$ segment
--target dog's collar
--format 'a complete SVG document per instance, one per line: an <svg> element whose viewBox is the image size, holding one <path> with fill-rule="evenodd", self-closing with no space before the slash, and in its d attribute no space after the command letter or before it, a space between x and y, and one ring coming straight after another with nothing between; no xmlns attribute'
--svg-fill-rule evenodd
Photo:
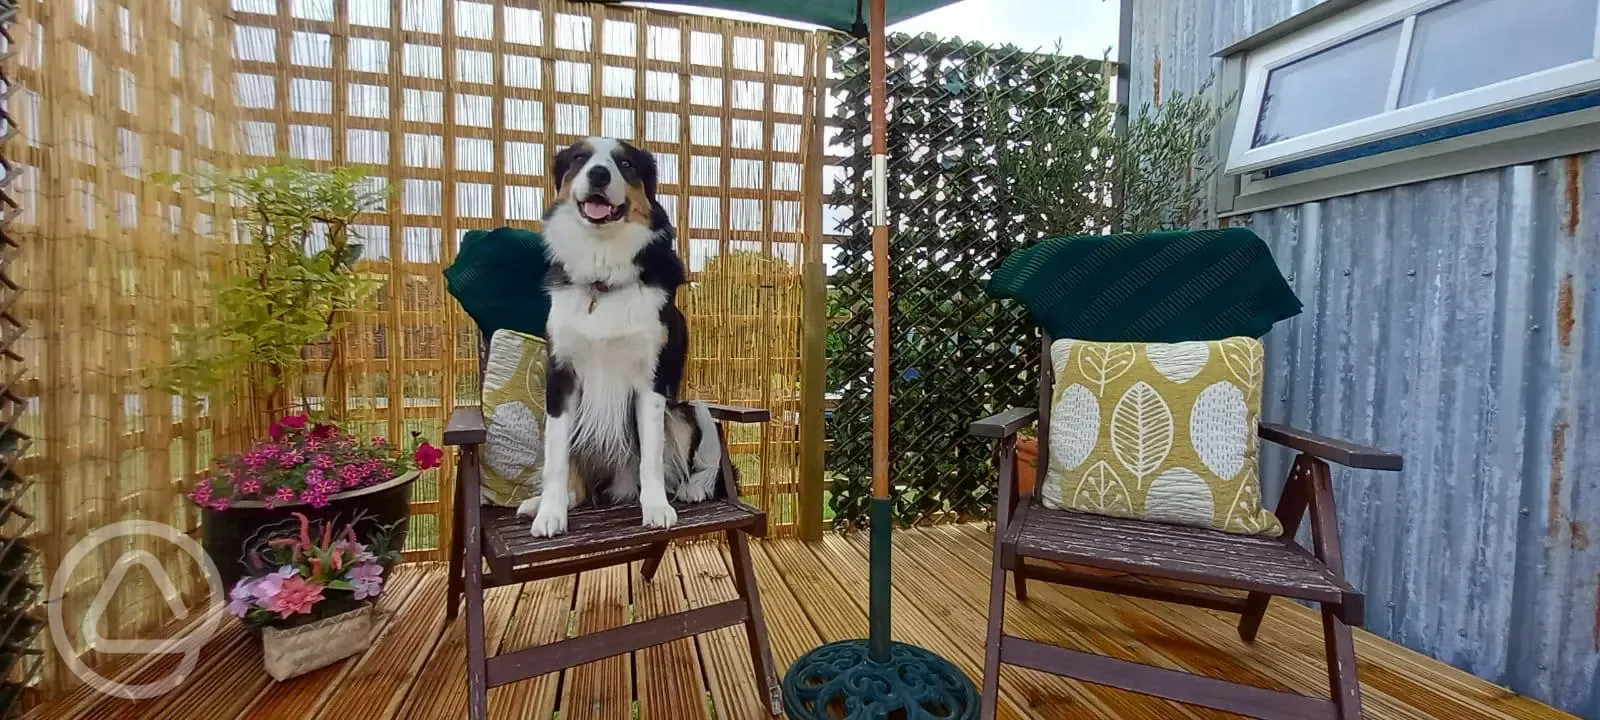
<svg viewBox="0 0 1600 720"><path fill-rule="evenodd" d="M612 291L618 287L609 283L601 281L595 281L586 284L590 295L590 302L588 306L588 313L593 313L596 308L599 297L604 294Z"/></svg>

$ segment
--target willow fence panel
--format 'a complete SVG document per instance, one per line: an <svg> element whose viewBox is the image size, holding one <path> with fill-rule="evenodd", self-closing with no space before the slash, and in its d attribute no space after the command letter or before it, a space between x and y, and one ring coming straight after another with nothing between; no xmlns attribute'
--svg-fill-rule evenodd
<svg viewBox="0 0 1600 720"><path fill-rule="evenodd" d="M1025 213L994 168L996 144L1023 142L1016 120L1028 113L1045 113L1066 128L1091 123L1107 89L1102 63L1080 58L902 34L889 37L888 116L890 255L891 447L895 517L905 524L987 517L994 509L995 477L989 445L967 435L968 424L992 410L1034 404L1037 335L1024 310L1014 303L996 303L985 295L986 280L1003 258L1042 235L1017 220ZM872 436L872 285L870 173L869 85L865 43L843 39L830 52L833 114L829 153L838 159L828 201L837 220L831 302L834 314L828 362L829 391L838 397L830 429L829 502L837 526L865 525L870 491Z"/></svg>
<svg viewBox="0 0 1600 720"><path fill-rule="evenodd" d="M299 398L372 434L439 441L449 409L478 402L477 329L447 295L442 276L467 231L507 225L535 227L553 192L547 170L556 150L591 133L627 138L658 153L662 201L677 226L692 282L682 294L695 342L687 387L689 397L772 408L772 423L735 429L732 449L747 499L767 509L778 534L795 531L799 463L801 263L813 254L817 210L805 207L807 150L818 141L814 96L824 41L807 31L642 9L546 0L167 0L21 0L11 110L24 134L10 149L20 206L10 235L32 250L15 261L29 289L17 314L38 328L16 345L21 363L39 370L18 392L28 403L16 426L37 440L15 466L19 476L38 481L20 503L38 518L28 531L43 553L40 581L55 575L66 551L96 529L125 519L149 519L195 534L198 518L180 493L220 453L251 439L227 414L228 398L177 398L145 389L148 371L171 358L174 328L207 319L206 286L224 270L233 243L228 204L162 189L149 177L156 172L201 173L247 167L285 154L316 168L359 166L392 191L387 207L362 219L362 270L386 281L370 309L350 315L337 343L309 349ZM442 559L453 473L448 466L416 488L407 559ZM134 572L117 592L101 624L103 636L131 637L173 619L156 584ZM78 566L58 603L74 628L126 546L106 542ZM187 598L204 590L200 572L169 542L143 540ZM59 662L48 668L41 686L55 693L75 682ZM72 650L94 666L108 660L76 643Z"/></svg>

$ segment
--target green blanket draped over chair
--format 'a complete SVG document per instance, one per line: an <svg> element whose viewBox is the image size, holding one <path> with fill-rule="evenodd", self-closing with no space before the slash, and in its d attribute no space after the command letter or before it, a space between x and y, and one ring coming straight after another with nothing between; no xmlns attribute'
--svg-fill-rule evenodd
<svg viewBox="0 0 1600 720"><path fill-rule="evenodd" d="M1303 306L1277 268L1267 244L1247 228L1048 238L1006 257L987 288L990 297L1018 299L1029 311L1037 324L1053 337L1108 342L1173 342L1220 339L1237 336L1262 337L1279 321L1299 314Z"/></svg>
<svg viewBox="0 0 1600 720"><path fill-rule="evenodd" d="M543 285L549 264L540 233L503 226L493 230L474 230L465 234L456 259L444 272L448 290L478 325L485 338L491 337L496 330L507 329L543 337L551 300Z"/></svg>

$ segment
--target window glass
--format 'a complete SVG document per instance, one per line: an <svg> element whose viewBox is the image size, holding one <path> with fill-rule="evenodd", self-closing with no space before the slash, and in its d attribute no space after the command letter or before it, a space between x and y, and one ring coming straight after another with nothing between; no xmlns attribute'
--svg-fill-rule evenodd
<svg viewBox="0 0 1600 720"><path fill-rule="evenodd" d="M1258 147L1382 113L1386 108L1389 86L1401 33L1401 25L1396 23L1272 70L1268 76L1252 147Z"/></svg>
<svg viewBox="0 0 1600 720"><path fill-rule="evenodd" d="M1593 57L1597 3L1593 0L1458 0L1417 15L1399 104L1408 106Z"/></svg>

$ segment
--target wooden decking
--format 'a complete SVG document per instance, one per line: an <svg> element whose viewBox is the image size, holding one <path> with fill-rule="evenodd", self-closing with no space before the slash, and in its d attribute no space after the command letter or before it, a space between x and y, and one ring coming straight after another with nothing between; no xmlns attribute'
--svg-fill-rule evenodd
<svg viewBox="0 0 1600 720"><path fill-rule="evenodd" d="M318 718L326 720L465 717L463 621L444 624L445 573L439 564L403 565L382 600L391 622L375 646L362 656L276 686L261 668L259 644L230 620L211 642L197 673L167 696L140 702L106 700L82 691L32 714L41 718ZM1007 627L1016 634L1132 660L1326 697L1326 677L1318 618L1304 607L1275 601L1255 645L1240 643L1229 617L1209 611L1033 583L1030 603L1009 603ZM736 627L490 691L492 717L576 720L739 720L761 718L742 630ZM509 650L735 598L724 555L715 544L675 546L654 584L621 567L492 591L486 615L491 646ZM990 550L988 534L982 526L948 526L900 532L896 535L894 628L896 639L917 643L950 658L978 680L982 664ZM865 538L831 536L819 544L779 539L757 544L754 556L779 669L822 642L865 636L867 573ZM1357 648L1367 718L1494 720L1571 717L1365 633L1357 633ZM1002 671L1000 717L1195 720L1233 716L1008 667ZM148 681L162 677L177 659L170 656L129 672Z"/></svg>

